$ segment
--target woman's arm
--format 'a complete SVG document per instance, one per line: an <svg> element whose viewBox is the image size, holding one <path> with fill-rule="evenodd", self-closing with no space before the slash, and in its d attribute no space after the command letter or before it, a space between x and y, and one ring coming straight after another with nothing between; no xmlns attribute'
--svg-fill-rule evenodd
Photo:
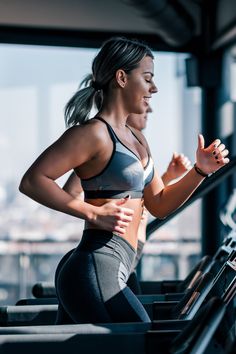
<svg viewBox="0 0 236 354"><path fill-rule="evenodd" d="M183 204L192 194L205 178L197 172L195 168L192 168L181 180L171 185L165 187L160 177L156 173L151 183L145 188L144 195L145 205L151 214L159 218L164 218ZM228 150L226 150L224 145L218 139L206 148L204 146L204 139L202 135L199 135L198 140L198 148L196 154L196 163L198 168L206 174L210 174L215 172L229 162L229 159L225 157L228 155Z"/></svg>
<svg viewBox="0 0 236 354"><path fill-rule="evenodd" d="M102 136L102 131L91 125L87 125L72 128L67 130L59 139L41 154L24 175L19 186L20 191L41 204L53 209L85 220L110 231L116 231L123 234L130 221L132 220L133 211L123 206L127 200L123 199L108 203L100 207L97 207L76 198L75 198L58 186L55 180L63 175L70 170L83 165L90 161L92 161L104 145L104 136ZM94 144L91 144L91 139L93 139Z"/></svg>
<svg viewBox="0 0 236 354"><path fill-rule="evenodd" d="M26 172L22 179L19 187L20 191L36 201L48 207L68 214L77 217L84 219L89 219L94 217L93 212L93 208L89 205L83 204L76 200L70 195L61 189L55 181L57 179L76 166L84 163L89 159L91 159L94 153L92 149L88 147L82 133L86 133L86 129L76 127L67 130L58 140L43 152ZM79 154L80 145L82 144L86 144Z"/></svg>
<svg viewBox="0 0 236 354"><path fill-rule="evenodd" d="M191 167L191 163L187 157L183 154L181 154L173 153L172 159L171 159L165 172L162 176L162 179L165 186L172 182L174 180L178 178L183 176Z"/></svg>
<svg viewBox="0 0 236 354"><path fill-rule="evenodd" d="M75 198L82 200L83 200L84 194L79 176L73 171L65 183L62 189L71 195Z"/></svg>

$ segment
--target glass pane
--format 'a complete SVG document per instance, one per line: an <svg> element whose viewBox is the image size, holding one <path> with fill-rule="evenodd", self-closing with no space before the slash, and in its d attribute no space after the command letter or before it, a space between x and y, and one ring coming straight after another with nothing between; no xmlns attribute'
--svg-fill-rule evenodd
<svg viewBox="0 0 236 354"><path fill-rule="evenodd" d="M45 148L59 137L65 129L64 118L64 105L77 89L80 82L91 70L91 62L97 51L93 49L12 45L2 45L0 47L0 117L1 121L0 142L0 156L1 160L0 179L0 258L2 273L0 280L0 304L12 304L20 298L31 296L31 287L37 281L53 281L56 264L62 256L79 242L83 227L83 222L67 215L45 208L19 193L18 186L22 175L34 160ZM144 133L149 141L154 160L158 170L162 175L174 151L185 153L194 163L194 153L196 146L196 137L199 130L199 112L200 102L198 89L186 89L184 62L186 55L170 53L155 53L155 80L159 91L153 98L151 103L153 111L148 117L148 126ZM172 237L171 243L178 251L178 256L183 248L176 245L188 238L199 239L199 204L195 210L185 217L184 222L175 220L154 235L155 239L166 238L165 242ZM188 261L182 263L180 271L178 257L167 252L163 250L163 259L153 260L153 249L148 244L145 248L143 278L160 276L160 269L163 269L163 277L182 276L182 267L188 267ZM65 176L56 182L61 186L68 176ZM190 251L189 258L193 257Z"/></svg>

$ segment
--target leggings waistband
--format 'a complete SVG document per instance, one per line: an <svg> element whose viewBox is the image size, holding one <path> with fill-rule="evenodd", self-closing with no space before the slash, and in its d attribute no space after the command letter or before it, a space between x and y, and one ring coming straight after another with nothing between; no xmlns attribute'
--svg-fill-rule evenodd
<svg viewBox="0 0 236 354"><path fill-rule="evenodd" d="M82 238L79 245L77 249L82 251L97 252L111 255L117 258L130 270L135 257L136 253L135 249L123 238L111 232L105 230L91 229L84 230Z"/></svg>

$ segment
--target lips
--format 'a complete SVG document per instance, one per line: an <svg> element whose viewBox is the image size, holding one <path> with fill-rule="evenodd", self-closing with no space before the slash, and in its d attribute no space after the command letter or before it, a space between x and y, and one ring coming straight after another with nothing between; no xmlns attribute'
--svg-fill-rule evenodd
<svg viewBox="0 0 236 354"><path fill-rule="evenodd" d="M149 97L145 96L144 99L144 100L148 105L149 103L149 101L151 97Z"/></svg>

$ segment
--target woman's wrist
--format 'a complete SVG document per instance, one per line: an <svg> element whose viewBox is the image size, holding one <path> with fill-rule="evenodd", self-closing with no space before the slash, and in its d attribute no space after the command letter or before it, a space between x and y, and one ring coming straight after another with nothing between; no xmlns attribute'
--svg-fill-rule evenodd
<svg viewBox="0 0 236 354"><path fill-rule="evenodd" d="M162 179L165 186L169 184L169 183L172 179L167 169L166 172L164 172L163 176L162 174Z"/></svg>
<svg viewBox="0 0 236 354"><path fill-rule="evenodd" d="M89 222L90 223L95 223L97 219L98 215L98 207L96 206L94 206L90 204L88 204L88 207L86 211L85 221Z"/></svg>
<svg viewBox="0 0 236 354"><path fill-rule="evenodd" d="M90 222L92 223L96 221L98 214L98 207L76 198L75 198L69 203L69 207L74 211L70 214L76 217L86 221L86 222Z"/></svg>
<svg viewBox="0 0 236 354"><path fill-rule="evenodd" d="M205 173L203 170L198 167L196 163L195 162L194 167L195 171L200 175L205 178L209 176L209 174Z"/></svg>

